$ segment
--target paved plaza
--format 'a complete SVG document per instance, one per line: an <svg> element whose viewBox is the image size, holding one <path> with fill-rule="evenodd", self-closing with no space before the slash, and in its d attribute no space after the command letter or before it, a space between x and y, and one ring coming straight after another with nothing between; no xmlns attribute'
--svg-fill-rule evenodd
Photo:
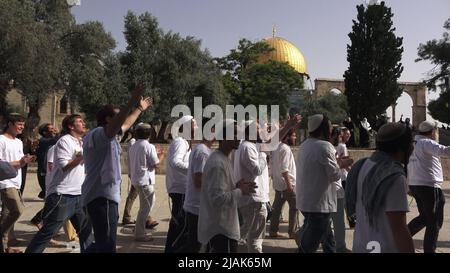
<svg viewBox="0 0 450 273"><path fill-rule="evenodd" d="M132 228L119 225L117 238L118 244L118 252L123 253L160 253L164 251L164 246L170 213L170 206L165 186L165 175L158 175L156 185L156 202L151 214L159 223L156 229L153 233L154 241L142 243L133 241L133 235L129 233ZM27 178L27 182L24 195L25 210L15 227L16 236L20 241L18 248L24 250L38 229L30 223L30 220L38 210L42 208L44 202L36 197L40 191L35 173L28 173ZM288 239L275 239L265 238L263 246L263 251L267 253L291 253L295 251L296 247L294 240ZM440 233L437 252L450 253L450 206L448 202L445 207L444 225ZM72 249L70 244L63 244L58 247L48 247L45 252L52 253L60 253L79 252L78 249ZM122 192L122 199L120 205L120 218L122 215L129 184L127 177L123 175ZM422 239L425 231L423 230L413 238L417 252L422 252ZM408 197L411 212L408 215L408 221L417 215L417 207L412 197ZM347 246L351 248L352 243L353 231L347 228L346 235ZM450 197L450 182L444 182L444 193L447 199ZM136 218L139 202L137 198L132 211L132 215ZM65 242L65 236L62 229L56 238L60 242ZM280 224L280 232L287 234L287 224ZM283 212L284 218L287 219L288 215L288 207L286 203ZM244 247L240 247L241 252L245 251ZM300 223L304 220L300 215ZM268 234L268 226L267 224L266 237ZM273 200L273 192L271 192L271 199Z"/></svg>

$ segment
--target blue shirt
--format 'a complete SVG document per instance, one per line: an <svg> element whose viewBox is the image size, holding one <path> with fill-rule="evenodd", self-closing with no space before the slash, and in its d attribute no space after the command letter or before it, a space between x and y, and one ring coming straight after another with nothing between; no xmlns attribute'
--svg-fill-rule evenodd
<svg viewBox="0 0 450 273"><path fill-rule="evenodd" d="M101 197L119 203L120 199L121 173L120 156L121 152L121 148L119 143L115 137L109 138L106 135L105 128L101 127L97 127L96 129L90 130L83 140L83 153L85 164L86 177L82 187L82 191L83 205L86 205L95 199Z"/></svg>

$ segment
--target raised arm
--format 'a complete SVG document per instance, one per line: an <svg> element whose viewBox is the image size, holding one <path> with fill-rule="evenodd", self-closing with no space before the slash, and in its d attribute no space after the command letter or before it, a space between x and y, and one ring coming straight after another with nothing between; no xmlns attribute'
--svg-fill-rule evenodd
<svg viewBox="0 0 450 273"><path fill-rule="evenodd" d="M144 91L144 85L142 84L138 84L134 90L133 89L132 95L127 104L127 105L123 106L120 108L120 112L115 116L112 119L107 125L105 128L105 133L108 138L112 138L116 136L118 132L122 129L122 126L127 118L130 111L132 107L133 107L141 100L143 91Z"/></svg>

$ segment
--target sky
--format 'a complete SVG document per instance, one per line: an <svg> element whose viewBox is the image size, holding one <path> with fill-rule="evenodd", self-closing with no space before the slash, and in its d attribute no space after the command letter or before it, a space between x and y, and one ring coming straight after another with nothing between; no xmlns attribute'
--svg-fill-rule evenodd
<svg viewBox="0 0 450 273"><path fill-rule="evenodd" d="M117 50L125 50L126 44L123 33L124 27L124 17L129 10L138 14L148 12L155 16L164 31L178 32L183 36L193 36L202 41L202 47L208 49L212 56L219 57L227 55L231 49L235 48L241 38L257 41L272 36L273 25L276 29L276 36L283 37L298 47L305 57L312 80L319 78L334 78L341 79L348 66L346 48L349 42L348 33L351 32L352 22L357 16L356 5L366 4L366 0L211 0L81 0L81 5L73 7L72 11L78 23L94 20L102 22L106 30L111 33L117 43ZM427 62L416 62L418 45L432 39L440 39L444 31L443 24L450 16L450 0L385 0L387 6L391 7L394 14L393 20L396 35L402 37L404 50L402 61L404 68L400 81L415 82L422 81L433 66ZM405 118L411 116L412 100L405 94L398 100L397 119L403 112ZM428 98L435 98L437 94L429 93Z"/></svg>

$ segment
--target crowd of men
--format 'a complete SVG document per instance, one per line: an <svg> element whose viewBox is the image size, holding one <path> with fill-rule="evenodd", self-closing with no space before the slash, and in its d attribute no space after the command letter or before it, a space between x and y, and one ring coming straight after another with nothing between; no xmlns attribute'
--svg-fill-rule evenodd
<svg viewBox="0 0 450 273"><path fill-rule="evenodd" d="M424 252L435 252L440 228L443 222L445 198L442 191L443 173L440 156L450 156L450 148L436 143L436 125L427 121L421 123L415 136L410 127L400 123L387 123L380 128L376 137L376 150L371 156L355 162L349 155L346 144L351 138L350 129L339 125L333 125L325 115L318 114L308 117L307 124L308 138L300 144L296 158L291 149L297 142L296 132L302 118L299 114L291 117L278 132L279 142L273 150L266 145L272 140L264 132L266 126L252 119L241 123L227 119L215 125L211 132L216 138L205 138L194 145L191 140L197 130L202 130L192 116L184 116L178 120L179 134L172 140L166 155L166 189L171 201L171 217L165 245L165 253L194 253L198 252L237 253L239 244L245 245L247 253L262 253L266 230L266 223L270 220L269 237L276 238L285 237L296 240L299 253L317 252L321 245L323 252L415 252L412 237L425 227ZM64 118L61 133L58 137L52 125L46 124L38 130L42 137L36 150L36 156L24 153L24 143L16 137L25 129L25 119L17 114L10 115L3 133L0 137L0 191L2 206L0 221L0 253L21 252L14 247L14 225L24 210L21 189L23 167L37 159L39 184L42 190L38 197L45 198L45 205L31 220L39 228L24 252L42 253L63 226L70 240L78 240L81 253L104 252L115 253L122 177L120 161L121 155L120 136L131 128L141 113L152 105L152 98L142 98L144 87L138 84L126 105L119 108L109 105L102 107L97 114L97 127L87 131L83 117L74 113ZM155 170L165 154L148 141L152 131L150 124L140 123L134 126L134 136L128 152L128 170L131 186L122 220L124 224L134 224L134 240L149 243L153 238L149 230L158 224L149 216L155 203ZM289 206L288 235L280 234L279 227L283 205L287 202ZM420 214L407 224L406 215L409 210L407 194L414 196ZM354 228L353 245L351 251L345 243L346 221ZM131 218L131 205L139 196L139 209L136 221ZM276 197L270 206L270 179ZM299 226L299 213L303 214L304 222ZM214 150L213 145L217 140L218 148Z"/></svg>

